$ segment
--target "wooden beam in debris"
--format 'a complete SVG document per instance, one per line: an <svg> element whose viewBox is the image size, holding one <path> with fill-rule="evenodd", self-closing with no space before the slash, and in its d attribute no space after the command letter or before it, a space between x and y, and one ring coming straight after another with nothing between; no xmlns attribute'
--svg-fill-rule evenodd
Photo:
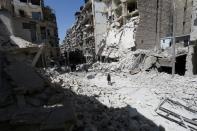
<svg viewBox="0 0 197 131"><path fill-rule="evenodd" d="M44 50L45 46L44 44L43 44L40 49L37 53L33 60L32 65L32 67L35 67L40 57Z"/></svg>

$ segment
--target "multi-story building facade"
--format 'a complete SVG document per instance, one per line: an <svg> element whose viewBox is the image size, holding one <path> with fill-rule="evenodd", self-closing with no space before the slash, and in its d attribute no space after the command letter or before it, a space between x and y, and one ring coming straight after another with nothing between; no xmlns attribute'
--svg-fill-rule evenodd
<svg viewBox="0 0 197 131"><path fill-rule="evenodd" d="M173 31L173 26L176 26L175 31L175 35L178 39L182 37L183 39L183 36L185 40L189 41L189 38L191 30L191 22L192 0L152 0L148 1L144 0L138 0L138 7L140 18L140 22L138 27L137 32L136 38L137 48L146 49L160 49L161 45L160 44L160 39L164 40L168 37L172 37ZM173 17L177 17L174 19L173 21Z"/></svg>
<svg viewBox="0 0 197 131"><path fill-rule="evenodd" d="M56 17L51 8L49 7L45 7L44 5L44 1L42 0L1 0L0 2L1 12L3 11L5 12L6 11L8 13L1 13L1 17L2 19L0 20L4 20L5 16L8 20L9 18L10 26L9 24L11 35L14 35L15 37L19 37L25 40L33 43L39 45L44 43L48 47L47 51L51 57L57 57L59 53L59 41L57 29Z"/></svg>
<svg viewBox="0 0 197 131"><path fill-rule="evenodd" d="M104 2L100 1L85 0L85 4L80 9L80 11L76 12L75 15L76 19L75 23L72 27L67 34L68 34L66 37L66 43L64 44L69 44L69 46L71 50L69 51L81 50L85 58L85 62L90 63L93 61L94 61L96 52L98 52L99 48L98 46L99 44L103 39L103 34L105 34L107 30L107 19L106 12L104 12L106 5Z"/></svg>
<svg viewBox="0 0 197 131"><path fill-rule="evenodd" d="M186 70L197 74L197 70L193 68L197 67L197 63L194 57L196 57L196 50L195 46L191 46L191 44L195 44L197 38L196 29L196 4L196 0L131 0L101 0L103 1L95 0L86 0L84 7L80 11L76 13L76 22L73 27L75 33L77 34L72 36L78 38L74 45L78 45L77 47L85 52L86 49L91 49L95 56L100 55L102 56L102 52L104 48L107 49L105 45L107 43L106 38L109 32L114 29L120 32L126 28L128 28L125 26L129 20L137 16L139 18L139 22L137 22L137 27L134 27L134 41L130 43L133 44L134 42L135 48L133 49L142 49L158 51L169 49L172 47L173 37L173 26L176 40L176 46L185 48L186 47L191 48L189 51L182 54L184 57L187 56L187 63L191 60L190 64L186 64ZM168 65L171 66L171 60L169 60ZM88 48L87 48L87 45L95 45ZM122 37L119 38L122 39Z"/></svg>

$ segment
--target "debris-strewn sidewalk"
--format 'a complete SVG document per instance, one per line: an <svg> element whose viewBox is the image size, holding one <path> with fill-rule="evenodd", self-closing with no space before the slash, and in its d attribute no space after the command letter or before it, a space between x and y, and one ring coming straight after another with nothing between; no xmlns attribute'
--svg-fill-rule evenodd
<svg viewBox="0 0 197 131"><path fill-rule="evenodd" d="M171 75L164 73L159 73L155 71L151 71L149 72L141 72L135 75L131 75L128 73L112 73L112 86L108 85L106 80L107 74L103 73L91 72L86 75L82 73L76 73L64 74L60 75L56 74L52 77L54 82L62 82L63 87L69 88L74 92L78 94L96 98L98 101L111 108L123 108L129 106L137 109L141 114L154 122L159 125L162 125L166 131L182 131L187 130L179 125L161 117L155 112L155 110L161 101L161 100L165 98L169 98L178 101L191 108L197 110L197 102L196 104L197 98L197 78L193 78L180 76L176 75L172 80ZM125 119L133 120L129 118ZM195 119L197 116L194 116Z"/></svg>

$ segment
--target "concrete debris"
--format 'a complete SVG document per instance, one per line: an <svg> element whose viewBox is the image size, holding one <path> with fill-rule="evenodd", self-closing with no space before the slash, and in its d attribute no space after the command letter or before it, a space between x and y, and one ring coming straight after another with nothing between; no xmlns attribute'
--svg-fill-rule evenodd
<svg viewBox="0 0 197 131"><path fill-rule="evenodd" d="M24 63L16 61L17 62L12 62L12 64L8 65L5 69L10 78L12 79L19 88L15 90L17 90L17 91L21 90L30 93L32 93L36 91L42 90L44 87L44 83L42 78L37 74L36 73L34 69Z"/></svg>
<svg viewBox="0 0 197 131"><path fill-rule="evenodd" d="M175 124L165 120L156 114L155 110L160 102L160 100L167 97L180 102L193 109L197 109L196 97L196 93L197 89L193 87L195 87L197 81L196 78L185 77L176 75L173 81L169 74L154 72L156 71L145 72L141 72L132 76L128 73L119 72L115 72L111 73L112 80L113 86L109 86L106 79L107 77L107 73L103 73L99 71L100 72L92 72L87 75L96 74L94 79L89 79L85 77L83 73L70 73L64 74L52 73L55 75L51 75L53 82L61 82L64 88L69 88L79 96L77 98L73 98L75 102L74 106L77 110L76 112L78 119L77 129L81 129L82 130L85 126L87 129L106 130L135 130L135 131L143 129L144 130L155 130L150 124L145 117L146 117L155 123L164 127L166 131L183 131L186 129ZM87 99L81 99L80 95L87 96ZM105 106L103 107L99 104L101 103ZM159 126L157 130L162 130ZM50 74L50 68L47 72ZM185 112L179 112L183 114Z"/></svg>
<svg viewBox="0 0 197 131"><path fill-rule="evenodd" d="M12 35L11 37L10 35L10 39L12 44L17 46L19 48L23 48L34 47L38 47L38 45L34 44L19 37L16 37Z"/></svg>
<svg viewBox="0 0 197 131"><path fill-rule="evenodd" d="M132 17L129 22L121 28L119 29L113 28L107 33L106 38L106 43L104 48L103 49L102 53L98 55L100 55L109 58L118 58L120 57L122 53L127 52L129 50L130 50L136 46L135 43L135 31L139 22L139 17Z"/></svg>
<svg viewBox="0 0 197 131"><path fill-rule="evenodd" d="M117 61L117 62L106 63L98 62L94 64L93 65L93 70L98 71L103 71L122 72L131 72L132 75L141 71L148 71L153 68L157 69L158 71L161 67L162 66L170 67L172 66L171 62L172 56L170 50L171 52L170 48L169 50L165 50L164 52L157 52L149 50L143 50L129 51L126 53L122 53ZM176 51L176 57L183 56L187 54L187 48L177 48ZM185 60L186 62L186 59Z"/></svg>
<svg viewBox="0 0 197 131"><path fill-rule="evenodd" d="M26 130L40 131L43 130L69 130L75 122L75 118L74 109L73 109L69 99L64 93L64 90L59 86L52 84L44 77L33 68L20 61L10 58L11 56L7 57L7 54L1 52L1 58L2 70L1 74L4 76L0 79L2 80L2 84L0 87L0 98L1 96L0 105L0 129L3 131L7 131L11 130L14 131L21 130L19 131Z"/></svg>
<svg viewBox="0 0 197 131"><path fill-rule="evenodd" d="M122 96L117 95L115 90L110 90L112 89L106 88L98 87L98 85L89 85L86 80L86 83L84 80L84 82L80 80L82 74L77 73L79 74L71 74L71 76L68 74L64 74L56 76L52 76L53 80L57 82L62 80L64 81L62 85L64 88L68 88L70 89L77 94L71 99L74 101L74 105L76 112L77 118L77 124L78 125L74 126L74 131L83 130L87 131L92 130L98 131L109 130L109 131L126 130L124 131L136 129L137 130L144 130L148 128L148 130L160 130L159 128L150 121L142 116L140 114L137 110L131 107L126 105L127 104L117 106L116 102L123 100ZM112 95L116 99L110 99ZM162 131L162 127L161 126L161 131ZM109 99L105 98L109 97ZM87 79L88 81L88 78L84 78ZM95 74L97 73L92 73Z"/></svg>
<svg viewBox="0 0 197 131"><path fill-rule="evenodd" d="M157 58L153 56L150 56L146 58L144 62L144 67L143 68L145 71L151 69L149 68L153 67L153 65L157 62Z"/></svg>
<svg viewBox="0 0 197 131"><path fill-rule="evenodd" d="M176 101L170 100L172 99L166 98L168 99L163 100L156 110L155 111L160 115L165 118L174 122L184 127L188 130L197 130L197 122L195 120L197 117L196 111L197 113L197 111L193 110L188 107L187 107ZM181 114L179 113L182 112Z"/></svg>
<svg viewBox="0 0 197 131"><path fill-rule="evenodd" d="M98 62L93 65L93 70L97 70L98 72L98 70L109 71L118 72L116 71L121 72L121 71L125 72L130 72L134 71L135 72L137 68L138 71L142 69L147 68L149 68L145 66L152 66L150 65L146 65L149 63L144 63L144 60L148 58L149 55L150 57L151 52L149 51L143 50L139 50L135 52L129 52L124 54L120 57L118 62L113 62L109 64L107 63L98 63ZM153 56L152 57L153 59Z"/></svg>

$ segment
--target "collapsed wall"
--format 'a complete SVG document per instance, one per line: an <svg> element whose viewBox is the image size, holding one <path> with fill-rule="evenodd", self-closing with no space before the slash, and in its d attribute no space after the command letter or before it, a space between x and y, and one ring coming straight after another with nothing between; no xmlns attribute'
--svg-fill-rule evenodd
<svg viewBox="0 0 197 131"><path fill-rule="evenodd" d="M118 58L123 54L129 51L130 51L135 48L136 44L135 43L135 33L138 23L138 17L132 17L129 22L121 28L119 29L115 28L111 28L107 33L105 39L105 41L100 45L100 49L103 51L100 51L101 56L104 57L113 59L117 59Z"/></svg>
<svg viewBox="0 0 197 131"><path fill-rule="evenodd" d="M9 53L4 53L0 52L1 54L0 59L1 65L0 80L1 84L0 89L0 98L1 96L0 105L0 129L3 131L19 131L17 130L24 131L38 131L59 130L57 131L69 130L74 123L75 119L74 112L71 105L69 100L65 97L64 90L57 85L52 84L33 68L25 63L21 62L9 55ZM1 79L1 74L3 76Z"/></svg>

